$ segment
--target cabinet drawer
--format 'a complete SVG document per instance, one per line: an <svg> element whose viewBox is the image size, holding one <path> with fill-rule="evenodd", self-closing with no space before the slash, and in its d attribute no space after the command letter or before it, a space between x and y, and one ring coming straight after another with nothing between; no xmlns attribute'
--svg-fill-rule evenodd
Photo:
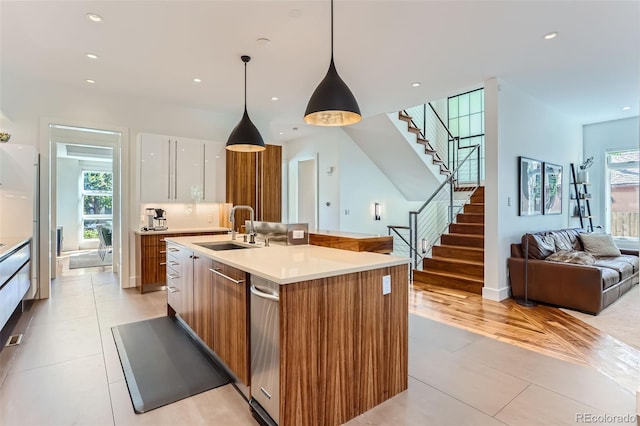
<svg viewBox="0 0 640 426"><path fill-rule="evenodd" d="M241 270L232 267L225 264L213 261L213 270L216 271L233 280L241 282L247 282L247 273Z"/></svg>

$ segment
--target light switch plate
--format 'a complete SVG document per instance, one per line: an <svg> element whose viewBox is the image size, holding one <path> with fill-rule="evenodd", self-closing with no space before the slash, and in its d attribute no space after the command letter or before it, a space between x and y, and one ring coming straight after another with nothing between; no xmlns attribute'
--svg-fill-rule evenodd
<svg viewBox="0 0 640 426"><path fill-rule="evenodd" d="M383 295L386 295L391 293L391 276L389 275L384 275L382 279L382 291Z"/></svg>

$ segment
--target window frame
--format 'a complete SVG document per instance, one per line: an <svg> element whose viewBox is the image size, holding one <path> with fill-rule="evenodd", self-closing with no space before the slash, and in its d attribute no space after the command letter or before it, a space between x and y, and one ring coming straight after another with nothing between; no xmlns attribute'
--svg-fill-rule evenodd
<svg viewBox="0 0 640 426"><path fill-rule="evenodd" d="M616 153L622 153L637 152L640 157L640 149L634 148L628 149L617 149L607 150L605 153L606 162L605 163L605 210L606 214L605 221L605 231L612 236L617 245L623 248L637 248L640 237L626 236L617 236L613 235L611 227L612 212L612 197L611 174L611 170L622 170L630 168L638 168L640 171L640 159L634 161L620 162L611 162L612 155ZM640 200L637 205L640 212ZM638 185L640 191L640 179Z"/></svg>
<svg viewBox="0 0 640 426"><path fill-rule="evenodd" d="M113 171L105 171L86 168L88 169L82 169L80 187L80 201L79 205L80 211L80 240L84 242L99 241L96 230L96 238L85 238L85 222L89 220L104 221L113 223ZM85 200L85 196L106 196L111 197L111 202L112 206L110 214L85 214L84 210ZM85 188L85 177L87 173L111 174L111 191L87 190Z"/></svg>

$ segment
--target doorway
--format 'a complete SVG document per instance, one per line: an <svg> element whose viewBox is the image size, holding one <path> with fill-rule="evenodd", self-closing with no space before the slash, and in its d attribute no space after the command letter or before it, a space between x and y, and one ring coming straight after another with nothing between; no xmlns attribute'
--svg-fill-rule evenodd
<svg viewBox="0 0 640 426"><path fill-rule="evenodd" d="M309 231L316 231L318 227L318 163L317 154L309 156L301 157L292 159L289 164L289 223L308 223Z"/></svg>
<svg viewBox="0 0 640 426"><path fill-rule="evenodd" d="M122 132L118 131L53 124L49 124L49 136L51 159L50 163L51 191L50 197L51 203L51 230L56 233L51 243L51 278L61 275L73 275L98 271L112 271L119 276L120 286L123 287L122 264L123 253L122 240L122 186L120 149L122 136Z"/></svg>

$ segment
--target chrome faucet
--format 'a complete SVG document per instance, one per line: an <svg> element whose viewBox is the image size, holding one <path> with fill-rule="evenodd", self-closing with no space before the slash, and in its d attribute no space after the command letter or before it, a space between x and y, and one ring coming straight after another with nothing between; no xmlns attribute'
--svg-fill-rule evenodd
<svg viewBox="0 0 640 426"><path fill-rule="evenodd" d="M250 228L248 232L250 238L249 243L251 244L255 244L255 238L256 232L255 234L254 219L254 211L252 207L247 205L237 205L232 207L229 218L229 220L232 224L231 239L235 241L235 211L238 209L248 209L250 212Z"/></svg>

